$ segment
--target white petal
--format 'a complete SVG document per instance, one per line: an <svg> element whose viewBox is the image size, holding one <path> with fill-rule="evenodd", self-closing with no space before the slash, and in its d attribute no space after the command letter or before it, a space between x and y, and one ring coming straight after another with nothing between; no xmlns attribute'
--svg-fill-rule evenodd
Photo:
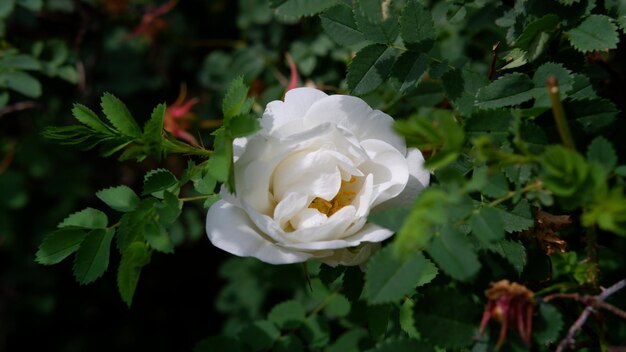
<svg viewBox="0 0 626 352"><path fill-rule="evenodd" d="M293 227L297 230L307 228L317 228L323 225L328 221L328 217L324 214L320 213L318 210L310 208L302 209L293 216L290 221Z"/></svg>
<svg viewBox="0 0 626 352"><path fill-rule="evenodd" d="M384 141L390 144L404 155L406 152L406 146L403 138L394 132L392 126L393 120L389 115L377 110L372 110L370 106L361 99L356 97L341 95L333 95L317 101L313 104L307 112L304 118L304 127L310 127L329 122L336 124L353 133L359 140L376 139Z"/></svg>
<svg viewBox="0 0 626 352"><path fill-rule="evenodd" d="M267 133L271 134L287 124L294 122L298 122L301 127L301 120L312 104L319 100L328 97L325 93L316 89L303 87L290 90L286 93L284 101L273 101L268 104L262 118L261 123L263 128ZM294 128L291 128L291 133L298 130Z"/></svg>
<svg viewBox="0 0 626 352"><path fill-rule="evenodd" d="M281 228L285 229L290 221L293 223L292 218L297 214L303 210L306 210L311 202L312 198L309 196L294 192L290 193L279 202L274 210L274 214L273 219L278 223Z"/></svg>
<svg viewBox="0 0 626 352"><path fill-rule="evenodd" d="M356 211L353 206L345 206L337 211L322 224L315 227L306 227L300 228L292 232L288 232L284 234L286 241L282 244L290 248L326 249L331 248L317 247L308 247L308 243L320 243L342 237L355 220L354 216Z"/></svg>
<svg viewBox="0 0 626 352"><path fill-rule="evenodd" d="M409 179L405 188L399 195L381 204L377 205L373 211L377 211L392 208L411 207L418 195L424 188L428 186L430 179L430 172L423 167L424 159L420 151L414 148L409 148L407 160L409 171Z"/></svg>
<svg viewBox="0 0 626 352"><path fill-rule="evenodd" d="M337 249L357 246L364 242L370 242L374 243L383 241L393 235L393 231L381 227L373 224L368 223L359 231L355 235L342 239L338 239L322 241L285 244L285 247L296 250L314 250Z"/></svg>
<svg viewBox="0 0 626 352"><path fill-rule="evenodd" d="M409 167L406 158L397 149L385 142L378 140L365 140L361 144L367 152L371 159L358 166L364 173L368 173L374 175L375 199L374 206L394 197L401 193L406 185L409 178Z"/></svg>
<svg viewBox="0 0 626 352"><path fill-rule="evenodd" d="M206 231L211 242L217 247L238 256L249 257L255 257L260 260L272 264L285 264L301 262L305 261L311 257L311 254L287 249L280 247L265 239L257 230L254 225L242 210L222 200L212 206L207 213Z"/></svg>

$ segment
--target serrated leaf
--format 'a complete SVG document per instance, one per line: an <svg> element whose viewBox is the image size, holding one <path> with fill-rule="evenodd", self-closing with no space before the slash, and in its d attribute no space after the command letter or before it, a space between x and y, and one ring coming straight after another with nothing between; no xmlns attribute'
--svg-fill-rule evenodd
<svg viewBox="0 0 626 352"><path fill-rule="evenodd" d="M512 124L514 123L514 119L510 109L494 109L496 110L478 111L476 112L469 117L465 123L465 133L471 140L483 136L488 135L493 142L499 144L505 141L509 137Z"/></svg>
<svg viewBox="0 0 626 352"><path fill-rule="evenodd" d="M367 352L413 352L417 351L424 352L435 351L433 347L425 342L412 339L402 338L398 338L394 339L388 339L379 343L373 348L367 350Z"/></svg>
<svg viewBox="0 0 626 352"><path fill-rule="evenodd" d="M583 99L564 103L564 108L569 120L573 120L581 130L588 134L593 134L598 132L613 122L619 111L615 105L611 101L603 99Z"/></svg>
<svg viewBox="0 0 626 352"><path fill-rule="evenodd" d="M375 224L380 226L391 230L395 232L399 232L403 225L411 210L410 208L393 208L389 209L373 212L368 216L368 221Z"/></svg>
<svg viewBox="0 0 626 352"><path fill-rule="evenodd" d="M329 319L334 319L344 317L350 313L351 307L350 301L342 294L337 294L333 296L332 300L328 303L324 309L324 315Z"/></svg>
<svg viewBox="0 0 626 352"><path fill-rule="evenodd" d="M517 47L527 51L531 49L541 37L543 33L551 32L555 30L559 23L559 16L552 14L548 14L528 24L520 36L515 40L514 45Z"/></svg>
<svg viewBox="0 0 626 352"><path fill-rule="evenodd" d="M375 43L384 44L392 44L396 39L399 33L399 28L396 16L390 16L383 19L381 6L386 6L377 0L370 2L374 5L363 4L363 1L359 1L354 11L354 16L358 29L364 34L365 39Z"/></svg>
<svg viewBox="0 0 626 352"><path fill-rule="evenodd" d="M101 211L96 209L90 208L86 208L69 216L62 221L58 226L60 228L64 228L71 227L89 229L102 229L106 227L108 223L108 219L106 215Z"/></svg>
<svg viewBox="0 0 626 352"><path fill-rule="evenodd" d="M381 304L379 305L368 306L366 313L368 328L373 339L377 341L381 341L385 336L388 329L390 312L391 312L391 305L387 304Z"/></svg>
<svg viewBox="0 0 626 352"><path fill-rule="evenodd" d="M401 35L404 43L410 46L415 46L419 47L420 51L428 51L435 36L435 30L431 12L427 10L416 0L408 0L403 10L400 18L401 30Z"/></svg>
<svg viewBox="0 0 626 352"><path fill-rule="evenodd" d="M523 198L510 212L504 209L500 208L493 208L499 212L503 222L505 231L509 233L517 232L525 230L533 226L534 224L534 219L531 212L529 203Z"/></svg>
<svg viewBox="0 0 626 352"><path fill-rule="evenodd" d="M225 123L230 119L239 114L246 101L249 87L244 83L242 75L231 82L225 95L222 104L222 110L224 117Z"/></svg>
<svg viewBox="0 0 626 352"><path fill-rule="evenodd" d="M448 98L459 112L463 116L468 116L476 109L475 102L476 95L479 89L486 86L490 83L488 79L485 75L464 69L462 70L451 70L445 73L442 77L443 86Z"/></svg>
<svg viewBox="0 0 626 352"><path fill-rule="evenodd" d="M57 264L76 251L77 251L86 235L86 232L80 229L70 229L60 229L46 236L41 243L37 252L36 253L36 262L45 265Z"/></svg>
<svg viewBox="0 0 626 352"><path fill-rule="evenodd" d="M159 104L154 108L150 119L145 123L144 128L144 132L143 136L144 140L148 143L153 147L157 149L155 154L159 156L161 155L163 135L164 121L165 121L166 105L164 104Z"/></svg>
<svg viewBox="0 0 626 352"><path fill-rule="evenodd" d="M573 100L590 99L598 98L588 76L581 74L574 74L573 77L572 90L568 93L568 98Z"/></svg>
<svg viewBox="0 0 626 352"><path fill-rule="evenodd" d="M470 225L472 232L481 242L488 243L498 242L503 239L505 234L504 229L500 215L494 208L484 207L479 209L477 213L473 215L470 221Z"/></svg>
<svg viewBox="0 0 626 352"><path fill-rule="evenodd" d="M33 98L38 98L42 93L42 87L40 82L35 78L29 74L21 71L10 71L6 72L0 72L0 87L5 87L20 93L28 97Z"/></svg>
<svg viewBox="0 0 626 352"><path fill-rule="evenodd" d="M428 56L425 54L412 51L407 51L400 56L393 66L391 74L391 80L393 85L397 86L400 92L406 92L415 87L422 77L428 68L429 60Z"/></svg>
<svg viewBox="0 0 626 352"><path fill-rule="evenodd" d="M158 251L165 253L173 253L174 249L173 244L166 229L159 223L155 221L148 221L143 227L143 235L145 239L152 248Z"/></svg>
<svg viewBox="0 0 626 352"><path fill-rule="evenodd" d="M602 136L597 136L591 143L588 148L587 153L587 158L589 161L593 161L597 162L602 165L606 172L613 170L617 164L617 155L612 143Z"/></svg>
<svg viewBox="0 0 626 352"><path fill-rule="evenodd" d="M533 84L531 80L527 75L520 73L511 73L503 76L486 86L478 90L476 97L476 103L480 108L485 109L497 108L502 107L520 104L533 98Z"/></svg>
<svg viewBox="0 0 626 352"><path fill-rule="evenodd" d="M128 212L134 210L140 202L140 199L135 193L132 189L125 185L121 185L121 186L104 189L96 193L97 197L113 209L122 212Z"/></svg>
<svg viewBox="0 0 626 352"><path fill-rule="evenodd" d="M331 8L330 8L320 15L321 25L330 38L341 45L348 46L356 46L366 41L364 35L360 29L357 26L353 15L352 8L345 4L341 3Z"/></svg>
<svg viewBox="0 0 626 352"><path fill-rule="evenodd" d="M485 246L486 249L495 253L496 253L509 262L517 272L520 276L525 266L527 258L526 255L526 249L520 242L506 240L502 240L495 243L487 244Z"/></svg>
<svg viewBox="0 0 626 352"><path fill-rule="evenodd" d="M88 233L86 237L82 242L76 254L73 270L76 280L81 284L87 284L94 281L102 275L108 267L111 242L115 233L115 229L96 229Z"/></svg>
<svg viewBox="0 0 626 352"><path fill-rule="evenodd" d="M548 81L549 77L554 76L557 80L559 88L561 100L564 100L567 95L573 88L573 82L572 73L560 64L550 62L542 65L538 68L533 77L533 81L535 85L535 106L541 106L550 107L551 105L549 94Z"/></svg>
<svg viewBox="0 0 626 352"><path fill-rule="evenodd" d="M395 60L396 50L380 44L373 44L362 49L357 53L348 67L347 79L348 85L354 95L362 95L370 92L378 87L386 80L390 73Z"/></svg>
<svg viewBox="0 0 626 352"><path fill-rule="evenodd" d="M114 96L108 93L104 93L101 99L101 105L104 115L119 132L131 138L136 138L141 136L141 131L137 123L124 103Z"/></svg>
<svg viewBox="0 0 626 352"><path fill-rule="evenodd" d="M603 51L616 48L619 41L619 35L617 30L617 26L613 23L609 17L602 15L590 15L584 19L580 25L566 32L572 45L578 50L582 52L597 51Z"/></svg>
<svg viewBox="0 0 626 352"><path fill-rule="evenodd" d="M111 130L106 126L94 112L85 106L80 104L75 104L72 110L73 116L80 122L96 131L106 134L111 134Z"/></svg>
<svg viewBox="0 0 626 352"><path fill-rule="evenodd" d="M155 221L154 217L156 212L155 205L159 202L153 198L148 198L140 202L136 209L123 215L120 220L120 225L117 237L117 247L122 254L133 242L144 240L143 235L144 227L147 222Z"/></svg>
<svg viewBox="0 0 626 352"><path fill-rule="evenodd" d="M302 324L305 319L306 311L305 307L299 302L292 300L286 301L274 306L268 315L268 321L272 322L281 330L298 328Z"/></svg>
<svg viewBox="0 0 626 352"><path fill-rule="evenodd" d="M467 281L477 273L481 266L472 244L464 234L446 225L441 231L439 235L435 237L426 250L427 252L444 272L453 278L462 281Z"/></svg>
<svg viewBox="0 0 626 352"><path fill-rule="evenodd" d="M164 226L168 226L175 222L181 214L183 202L177 196L172 193L168 191L164 191L163 196L162 202L155 204L155 208L157 212L158 216L159 223Z"/></svg>
<svg viewBox="0 0 626 352"><path fill-rule="evenodd" d="M318 274L318 276L322 282L327 286L330 286L334 282L345 272L346 268L345 266L340 266L332 267L328 265L322 265Z"/></svg>
<svg viewBox="0 0 626 352"><path fill-rule="evenodd" d="M129 308L130 308L140 274L142 268L150 262L150 253L146 244L142 242L133 242L123 251L120 262L117 275L117 282L120 295Z"/></svg>
<svg viewBox="0 0 626 352"><path fill-rule="evenodd" d="M405 260L395 257L392 246L388 246L374 255L368 263L365 278L365 290L364 295L369 304L374 304L389 303L397 301L414 290L415 287L421 286L431 281L437 274L437 270L433 263L426 259L421 252L416 253L409 258Z"/></svg>
<svg viewBox="0 0 626 352"><path fill-rule="evenodd" d="M151 194L168 189L173 186L178 182L176 178L169 170L163 169L154 169L149 172L144 176L143 195Z"/></svg>
<svg viewBox="0 0 626 352"><path fill-rule="evenodd" d="M254 115L248 114L234 116L230 119L225 126L229 134L233 139L250 135L258 131L261 127L259 119Z"/></svg>
<svg viewBox="0 0 626 352"><path fill-rule="evenodd" d="M459 350L469 345L473 342L480 316L476 310L476 304L471 300L471 296L459 289L435 287L428 291L424 297L416 302L415 315L415 322L422 339L440 347L448 349Z"/></svg>
<svg viewBox="0 0 626 352"><path fill-rule="evenodd" d="M315 15L335 5L340 1L336 0L319 0L315 1L305 0L286 0L274 9L277 16L289 19L296 19L302 17Z"/></svg>
<svg viewBox="0 0 626 352"><path fill-rule="evenodd" d="M400 307L399 314L399 323L402 330L410 337L414 339L419 339L420 335L415 326L415 321L413 313L415 302L411 299L406 299Z"/></svg>
<svg viewBox="0 0 626 352"><path fill-rule="evenodd" d="M560 332L563 327L563 317L559 310L550 304L542 302L539 306L539 318L533 329L533 339L539 344L544 346L558 341Z"/></svg>

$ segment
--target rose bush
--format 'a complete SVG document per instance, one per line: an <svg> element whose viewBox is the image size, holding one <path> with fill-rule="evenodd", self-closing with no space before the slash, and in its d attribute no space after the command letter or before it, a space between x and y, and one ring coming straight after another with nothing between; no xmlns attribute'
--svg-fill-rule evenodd
<svg viewBox="0 0 626 352"><path fill-rule="evenodd" d="M284 101L274 101L268 104L261 121L262 129L253 136L236 139L234 143L234 167L236 196L222 189L221 199L208 210L206 226L208 237L215 246L238 256L251 256L273 265L300 262L315 258L329 265L357 265L367 259L379 243L393 235L392 231L367 222L368 213L384 207L407 206L429 182L430 175L423 167L424 158L418 149L407 148L404 139L393 132L391 116L378 110L374 110L360 98L342 95L328 95L313 88L299 88L288 91Z"/></svg>

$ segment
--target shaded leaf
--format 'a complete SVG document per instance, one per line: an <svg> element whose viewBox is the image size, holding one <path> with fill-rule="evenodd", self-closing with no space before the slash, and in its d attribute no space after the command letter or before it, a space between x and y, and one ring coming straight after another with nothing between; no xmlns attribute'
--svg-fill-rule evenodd
<svg viewBox="0 0 626 352"><path fill-rule="evenodd" d="M505 234L504 229L500 215L495 209L488 207L483 207L478 210L478 213L474 214L470 220L470 225L473 233L481 242L488 243L496 242L502 240Z"/></svg>
<svg viewBox="0 0 626 352"><path fill-rule="evenodd" d="M349 86L353 94L360 95L368 93L378 87L386 80L390 73L394 62L396 53L395 49L379 44L373 44L362 49L357 53L348 67L347 80Z"/></svg>
<svg viewBox="0 0 626 352"><path fill-rule="evenodd" d="M524 199L517 203L513 210L509 211L501 208L493 208L499 212L503 222L505 231L509 233L522 231L528 229L534 225L534 219L532 215L528 201Z"/></svg>
<svg viewBox="0 0 626 352"><path fill-rule="evenodd" d="M563 327L563 317L559 310L550 304L542 302L539 306L539 318L533 329L533 338L538 344L545 345L559 341L559 334Z"/></svg>
<svg viewBox="0 0 626 352"><path fill-rule="evenodd" d="M345 4L341 3L327 10L320 15L321 25L330 38L341 45L348 46L353 46L358 45L364 42L365 38L363 33L357 26L353 15L352 8Z"/></svg>
<svg viewBox="0 0 626 352"><path fill-rule="evenodd" d="M417 84L421 79L428 67L429 59L427 55L422 53L418 53L413 51L407 51L400 56L393 66L391 74L391 80L394 85L397 86L401 93L416 87Z"/></svg>
<svg viewBox="0 0 626 352"><path fill-rule="evenodd" d="M150 262L150 253L147 246L144 242L133 242L128 247L123 250L118 270L117 277L118 290L123 301L130 307L136 288L140 274L142 268Z"/></svg>
<svg viewBox="0 0 626 352"><path fill-rule="evenodd" d="M394 257L393 246L388 246L375 254L368 263L365 278L365 297L370 304L390 303L398 300L413 291L415 287L421 286L433 280L437 274L437 270L433 263L426 259L421 252L416 253L406 260Z"/></svg>
<svg viewBox="0 0 626 352"><path fill-rule="evenodd" d="M75 104L72 110L73 116L80 122L96 131L107 134L111 134L111 130L106 126L94 112L85 106L80 104Z"/></svg>
<svg viewBox="0 0 626 352"><path fill-rule="evenodd" d="M305 307L299 302L292 300L276 304L268 314L268 321L272 322L280 329L293 329L299 327L305 319L306 311Z"/></svg>
<svg viewBox="0 0 626 352"><path fill-rule="evenodd" d="M144 176L143 195L153 194L154 193L165 190L173 186L177 183L177 179L169 170L163 169L155 169L150 171Z"/></svg>
<svg viewBox="0 0 626 352"><path fill-rule="evenodd" d="M593 161L597 162L602 165L607 172L613 170L617 164L617 160L618 160L616 152L612 144L605 138L601 136L598 136L591 142L587 150L587 158L589 161Z"/></svg>
<svg viewBox="0 0 626 352"><path fill-rule="evenodd" d="M379 341L383 340L388 329L390 313L391 311L391 305L387 304L368 306L366 314L367 316L367 322L370 334L374 340Z"/></svg>
<svg viewBox="0 0 626 352"><path fill-rule="evenodd" d="M524 246L520 243L516 241L503 240L493 243L485 244L485 248L490 251L496 253L509 262L517 272L520 276L525 266L527 259L526 254L526 250Z"/></svg>
<svg viewBox="0 0 626 352"><path fill-rule="evenodd" d="M279 6L275 8L276 14L280 17L294 19L306 16L312 16L325 10L333 6L338 3L338 0L320 0L316 1L302 0L287 0L282 2Z"/></svg>
<svg viewBox="0 0 626 352"><path fill-rule="evenodd" d="M94 281L102 275L108 267L111 242L115 233L115 229L96 229L88 233L86 237L82 242L76 254L73 270L76 280L81 284L87 284Z"/></svg>
<svg viewBox="0 0 626 352"><path fill-rule="evenodd" d="M401 35L404 42L408 46L414 45L418 47L420 51L428 51L435 36L435 30L431 12L427 10L416 0L408 0L403 10L400 18L401 30Z"/></svg>
<svg viewBox="0 0 626 352"><path fill-rule="evenodd" d="M497 108L507 106L520 104L533 98L533 84L531 80L527 75L520 73L511 73L503 76L486 86L478 90L476 97L476 103L479 107L484 109Z"/></svg>
<svg viewBox="0 0 626 352"><path fill-rule="evenodd" d="M441 269L447 274L453 278L462 281L467 281L477 273L481 266L472 244L464 234L446 225L441 231L439 235L435 237L426 250Z"/></svg>
<svg viewBox="0 0 626 352"><path fill-rule="evenodd" d="M22 94L31 98L38 98L42 93L42 87L40 82L35 78L29 74L21 71L10 71L6 72L0 72L0 87L6 87Z"/></svg>
<svg viewBox="0 0 626 352"><path fill-rule="evenodd" d="M373 348L366 351L369 352L411 352L418 351L422 352L435 351L432 346L422 341L418 341L413 339L401 338L395 338L386 340L379 343Z"/></svg>
<svg viewBox="0 0 626 352"><path fill-rule="evenodd" d="M57 264L70 255L79 249L80 245L86 236L86 232L80 229L70 229L60 229L46 236L40 245L36 254L36 262L46 265Z"/></svg>

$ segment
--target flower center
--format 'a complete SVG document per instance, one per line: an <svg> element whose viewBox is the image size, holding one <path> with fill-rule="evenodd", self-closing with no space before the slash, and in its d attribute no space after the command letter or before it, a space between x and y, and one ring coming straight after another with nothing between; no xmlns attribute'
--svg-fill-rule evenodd
<svg viewBox="0 0 626 352"><path fill-rule="evenodd" d="M356 182L355 176L353 176L347 181L342 180L340 189L336 196L330 201L317 197L312 201L308 207L314 209L318 210L319 212L328 216L332 215L345 206L351 204L353 200L356 196L356 192L348 188Z"/></svg>

